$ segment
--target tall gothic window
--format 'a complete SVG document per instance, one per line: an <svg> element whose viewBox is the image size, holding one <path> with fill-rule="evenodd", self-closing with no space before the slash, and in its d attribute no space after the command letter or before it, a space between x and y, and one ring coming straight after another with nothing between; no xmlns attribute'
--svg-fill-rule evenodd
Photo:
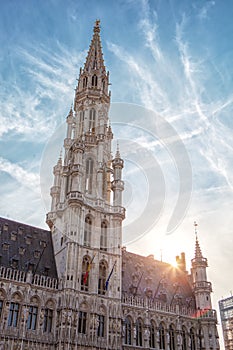
<svg viewBox="0 0 233 350"><path fill-rule="evenodd" d="M175 350L175 333L174 328L171 324L169 327L169 349L171 350Z"/></svg>
<svg viewBox="0 0 233 350"><path fill-rule="evenodd" d="M85 77L83 79L83 88L86 88L87 86L88 79L89 78Z"/></svg>
<svg viewBox="0 0 233 350"><path fill-rule="evenodd" d="M44 319L43 328L43 332L50 333L52 329L53 317L53 310L49 308L45 308L44 313Z"/></svg>
<svg viewBox="0 0 233 350"><path fill-rule="evenodd" d="M156 341L155 340L155 326L153 320L150 325L150 331L149 346L151 348L155 348Z"/></svg>
<svg viewBox="0 0 233 350"><path fill-rule="evenodd" d="M94 108L91 108L89 112L89 130L90 132L94 130L95 128L95 124L96 112Z"/></svg>
<svg viewBox="0 0 233 350"><path fill-rule="evenodd" d="M82 311L79 312L78 328L78 333L86 334L86 330L87 318L87 313Z"/></svg>
<svg viewBox="0 0 233 350"><path fill-rule="evenodd" d="M3 300L0 300L0 318L1 320L1 316L3 309Z"/></svg>
<svg viewBox="0 0 233 350"><path fill-rule="evenodd" d="M107 266L105 261L101 261L99 264L99 277L98 290L98 294L103 295L105 294L105 288L106 280Z"/></svg>
<svg viewBox="0 0 233 350"><path fill-rule="evenodd" d="M93 159L89 158L86 161L86 190L88 194L90 194L92 193L93 181L93 170L94 164Z"/></svg>
<svg viewBox="0 0 233 350"><path fill-rule="evenodd" d="M80 125L79 123L80 129L80 134L82 134L84 130L84 126L85 112L86 111L82 110L80 112Z"/></svg>
<svg viewBox="0 0 233 350"><path fill-rule="evenodd" d="M127 316L125 319L125 320L124 324L125 328L124 340L125 344L130 345L132 344L132 323L131 318Z"/></svg>
<svg viewBox="0 0 233 350"><path fill-rule="evenodd" d="M84 245L86 246L90 246L91 240L92 225L92 221L90 216L86 216L85 220L84 233Z"/></svg>
<svg viewBox="0 0 233 350"><path fill-rule="evenodd" d="M166 349L165 348L165 330L163 325L162 322L159 326L159 348L162 350Z"/></svg>
<svg viewBox="0 0 233 350"><path fill-rule="evenodd" d="M100 337L104 337L105 320L105 319L104 315L98 315L98 323L97 336Z"/></svg>
<svg viewBox="0 0 233 350"><path fill-rule="evenodd" d="M89 283L89 273L88 269L90 262L90 260L88 256L84 256L83 259L82 264L82 268L81 285L81 290L88 291Z"/></svg>
<svg viewBox="0 0 233 350"><path fill-rule="evenodd" d="M190 330L190 346L191 344L190 349L192 350L196 350L195 339L195 335L194 330L192 327Z"/></svg>
<svg viewBox="0 0 233 350"><path fill-rule="evenodd" d="M101 224L101 228L100 245L100 249L106 251L107 249L107 225L106 221L102 221Z"/></svg>
<svg viewBox="0 0 233 350"><path fill-rule="evenodd" d="M142 322L139 318L136 322L136 345L138 346L142 346L142 337L143 327Z"/></svg>
<svg viewBox="0 0 233 350"><path fill-rule="evenodd" d="M13 302L11 302L9 311L8 320L8 326L17 327L19 315L19 307L20 307L19 303Z"/></svg>
<svg viewBox="0 0 233 350"><path fill-rule="evenodd" d="M97 87L97 82L98 80L96 75L95 73L92 77L92 85L93 87Z"/></svg>
<svg viewBox="0 0 233 350"><path fill-rule="evenodd" d="M34 330L36 330L37 323L38 311L38 307L36 306L29 306L27 324L27 329Z"/></svg>
<svg viewBox="0 0 233 350"><path fill-rule="evenodd" d="M185 327L183 325L182 330L182 350L187 350L187 332Z"/></svg>

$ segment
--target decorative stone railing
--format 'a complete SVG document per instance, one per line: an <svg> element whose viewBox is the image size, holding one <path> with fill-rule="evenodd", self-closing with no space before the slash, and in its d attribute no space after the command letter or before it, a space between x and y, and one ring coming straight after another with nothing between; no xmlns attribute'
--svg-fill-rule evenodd
<svg viewBox="0 0 233 350"><path fill-rule="evenodd" d="M125 208L120 206L113 206L105 203L103 200L99 199L95 200L96 199L86 198L81 192L75 191L73 191L69 193L68 192L67 199L71 201L73 200L77 200L82 202L87 205L89 205L96 208L102 209L106 212L113 214L119 214L122 216L126 215L125 214Z"/></svg>
<svg viewBox="0 0 233 350"><path fill-rule="evenodd" d="M0 279L3 279L18 282L25 282L39 287L43 287L51 289L58 289L58 279L45 276L37 274L33 275L31 272L27 272L18 270L3 266L1 266L0 269Z"/></svg>
<svg viewBox="0 0 233 350"><path fill-rule="evenodd" d="M144 298L131 295L123 294L122 297L122 304L126 306L128 305L153 311L156 311L166 313L174 314L182 316L187 316L193 318L207 318L216 319L216 311L211 309L212 310L198 310L178 305L171 305L157 301L153 301L153 299Z"/></svg>

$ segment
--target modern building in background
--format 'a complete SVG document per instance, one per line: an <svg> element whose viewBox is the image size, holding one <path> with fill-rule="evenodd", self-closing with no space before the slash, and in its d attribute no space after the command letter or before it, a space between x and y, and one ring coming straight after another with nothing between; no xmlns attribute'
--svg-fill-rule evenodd
<svg viewBox="0 0 233 350"><path fill-rule="evenodd" d="M203 255L196 236L194 257L191 262L191 272L186 271L185 253L177 257L177 267L154 259L152 255L146 257L128 252L122 245L122 222L125 217L125 210L122 203L124 184L122 177L124 163L118 148L113 158L111 147L113 136L108 115L110 105L109 76L104 64L100 36L100 23L96 20L93 36L85 63L80 72L73 105L67 117L67 131L64 143L64 157L59 159L54 168L54 183L51 189L52 204L46 220L50 231L44 230L3 218L0 221L1 230L0 237L0 349L89 349L122 349L219 350L216 312L212 309L211 298L212 287L206 276L207 260Z"/></svg>
<svg viewBox="0 0 233 350"><path fill-rule="evenodd" d="M230 297L223 299L219 301L219 306L220 314L224 340L225 350L233 350L233 296L230 296Z"/></svg>

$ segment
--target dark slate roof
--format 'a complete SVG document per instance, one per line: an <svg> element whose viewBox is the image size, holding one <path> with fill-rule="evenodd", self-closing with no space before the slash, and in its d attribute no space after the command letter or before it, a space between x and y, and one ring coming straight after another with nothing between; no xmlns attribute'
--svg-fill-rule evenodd
<svg viewBox="0 0 233 350"><path fill-rule="evenodd" d="M10 220L5 218L0 218L0 265L2 266L9 267L26 272L30 270L34 273L48 276L52 278L57 278L57 271L55 262L51 232L46 230Z"/></svg>
<svg viewBox="0 0 233 350"><path fill-rule="evenodd" d="M177 303L191 307L195 307L195 299L189 282L190 278L187 272L173 266L167 263L159 261L154 259L153 255L146 257L129 252L123 249L122 254L122 293L125 293L129 295L136 295L140 297L148 297L156 301L156 300L171 305L173 305Z"/></svg>

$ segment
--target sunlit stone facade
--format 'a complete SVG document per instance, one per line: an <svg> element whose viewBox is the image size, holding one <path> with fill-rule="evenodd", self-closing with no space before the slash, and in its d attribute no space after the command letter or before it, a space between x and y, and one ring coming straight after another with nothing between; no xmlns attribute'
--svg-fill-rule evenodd
<svg viewBox="0 0 233 350"><path fill-rule="evenodd" d="M67 131L64 143L64 158L60 157L54 168L54 182L51 190L52 204L46 219L50 232L1 218L0 317L0 349L161 349L178 350L219 349L216 314L211 305L211 283L207 281L206 271L207 261L203 256L197 238L191 272L187 273L184 253L177 257L177 269L164 262L155 260L152 256L144 257L128 252L122 246L122 222L125 217L125 210L122 203L124 184L122 177L124 163L118 148L113 158L111 147L113 135L109 121L108 113L110 104L109 75L105 68L100 38L100 23L96 20L93 36L84 67L80 71L73 105L67 117Z"/></svg>

